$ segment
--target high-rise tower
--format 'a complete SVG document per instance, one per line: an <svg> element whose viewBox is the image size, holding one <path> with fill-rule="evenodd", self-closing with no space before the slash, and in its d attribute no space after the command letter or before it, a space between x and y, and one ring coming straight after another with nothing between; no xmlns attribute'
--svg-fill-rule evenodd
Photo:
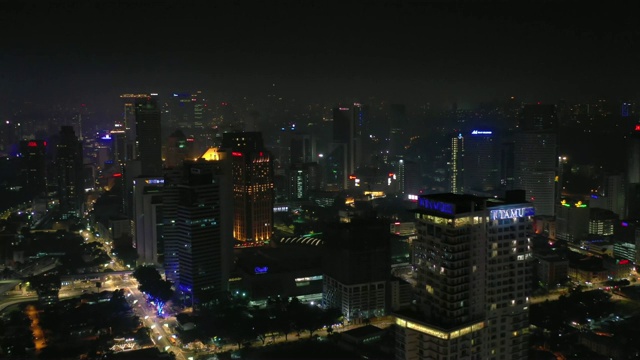
<svg viewBox="0 0 640 360"><path fill-rule="evenodd" d="M20 173L21 182L31 196L38 196L46 193L47 189L46 160L46 148L47 142L43 140L24 140L20 142L19 147L21 160Z"/></svg>
<svg viewBox="0 0 640 360"><path fill-rule="evenodd" d="M159 257L163 254L162 233L162 226L163 222L162 217L162 191L164 180L162 177L139 177L133 180L133 193L134 235L135 245L138 255L138 264L143 265L159 265L161 261Z"/></svg>
<svg viewBox="0 0 640 360"><path fill-rule="evenodd" d="M514 135L514 187L518 189L525 189L527 196L527 200L532 202L535 206L537 215L548 215L553 216L555 212L556 194L556 178L558 170L557 139L557 121L555 117L555 109L554 105L532 104L524 106L520 123L520 129Z"/></svg>
<svg viewBox="0 0 640 360"><path fill-rule="evenodd" d="M58 197L61 216L63 220L74 216L79 217L83 209L84 191L83 187L84 183L83 178L83 156L82 145L71 126L62 126L60 132L60 138L57 147L56 159L57 185Z"/></svg>
<svg viewBox="0 0 640 360"><path fill-rule="evenodd" d="M161 132L161 110L158 103L157 95L152 94L146 97L136 98L135 105L136 136L137 152L137 158L141 164L141 174L147 176L157 176L162 175Z"/></svg>
<svg viewBox="0 0 640 360"><path fill-rule="evenodd" d="M499 158L499 149L493 130L480 130L476 129L471 131L465 138L465 153L463 161L464 175L463 173L465 193L487 194L492 193L499 188L500 169Z"/></svg>
<svg viewBox="0 0 640 360"><path fill-rule="evenodd" d="M330 171L326 182L331 183L341 189L346 189L349 175L353 175L356 169L361 163L362 159L361 146L361 139L362 105L354 102L353 106L340 106L333 109L333 134L332 143L329 155L331 161L326 170Z"/></svg>
<svg viewBox="0 0 640 360"><path fill-rule="evenodd" d="M273 226L274 180L272 158L271 153L264 148L261 132L236 132L236 133L223 133L222 148L231 154L233 185L233 202L234 212L233 235L236 240L247 243L254 242L260 244L271 239Z"/></svg>
<svg viewBox="0 0 640 360"><path fill-rule="evenodd" d="M421 196L416 211L418 239L413 241L415 264L418 273L416 289L418 300L414 309L396 313L396 359L438 358L457 359L526 359L528 354L529 312L529 296L531 280L531 245L529 237L532 231L533 205L524 201L524 192L508 192L506 200L455 194L438 194Z"/></svg>
<svg viewBox="0 0 640 360"><path fill-rule="evenodd" d="M188 303L205 304L228 291L228 282L231 266L233 247L232 229L233 225L231 167L226 153L212 148L196 161L188 160L184 162L182 177L169 186L165 186L164 197L165 217L164 242L165 261L164 266L167 278L175 283L179 293Z"/></svg>
<svg viewBox="0 0 640 360"><path fill-rule="evenodd" d="M464 165L463 161L465 154L465 138L461 132L451 137L450 159L448 164L449 166L450 192L455 193L462 193L465 189L463 181L464 179Z"/></svg>

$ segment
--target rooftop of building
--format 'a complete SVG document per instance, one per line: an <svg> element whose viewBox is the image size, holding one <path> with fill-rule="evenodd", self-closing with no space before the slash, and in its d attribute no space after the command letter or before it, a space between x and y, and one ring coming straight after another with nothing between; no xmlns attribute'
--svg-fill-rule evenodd
<svg viewBox="0 0 640 360"><path fill-rule="evenodd" d="M522 204L528 203L525 198L525 192L521 190L514 190L506 193L505 197L501 198L493 197L484 197L467 194L441 193L437 194L420 195L418 202L418 207L414 210L415 212L428 213L436 212L442 214L447 214L452 215L479 211L495 207Z"/></svg>

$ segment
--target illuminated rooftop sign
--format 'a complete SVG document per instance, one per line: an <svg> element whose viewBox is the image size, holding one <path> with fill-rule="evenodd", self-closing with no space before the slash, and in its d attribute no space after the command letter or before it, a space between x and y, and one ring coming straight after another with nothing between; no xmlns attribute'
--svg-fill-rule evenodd
<svg viewBox="0 0 640 360"><path fill-rule="evenodd" d="M452 215L455 213L455 205L450 203L432 200L427 198L419 198L418 206L425 209L429 210L433 210L439 212Z"/></svg>
<svg viewBox="0 0 640 360"><path fill-rule="evenodd" d="M532 207L523 207L521 208L500 209L490 210L490 219L493 220L509 219L514 218L519 218L529 216L535 216L535 209Z"/></svg>
<svg viewBox="0 0 640 360"><path fill-rule="evenodd" d="M484 130L474 130L470 133L473 135L492 135L492 131Z"/></svg>

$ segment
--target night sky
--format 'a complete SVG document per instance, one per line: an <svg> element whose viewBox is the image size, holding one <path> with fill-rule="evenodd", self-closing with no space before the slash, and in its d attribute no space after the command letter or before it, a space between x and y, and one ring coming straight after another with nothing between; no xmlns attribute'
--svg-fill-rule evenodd
<svg viewBox="0 0 640 360"><path fill-rule="evenodd" d="M276 86L278 94L311 102L333 102L375 96L393 101L441 104L456 102L462 107L511 96L528 101L554 102L561 98L571 101L584 101L601 97L632 100L638 98L640 52L638 19L630 2L529 1L507 2L471 1L332 1L328 0L252 1L217 0L203 1L30 1L0 1L0 101L29 99L42 102L89 103L97 109L107 107L123 92L159 92L203 90L221 98L239 96L264 96Z"/></svg>

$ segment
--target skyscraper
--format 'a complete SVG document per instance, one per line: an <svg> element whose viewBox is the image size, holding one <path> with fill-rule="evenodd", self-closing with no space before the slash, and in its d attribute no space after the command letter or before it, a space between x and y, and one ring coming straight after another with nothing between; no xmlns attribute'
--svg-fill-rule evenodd
<svg viewBox="0 0 640 360"><path fill-rule="evenodd" d="M528 312L531 281L531 267L527 260L531 257L530 238L534 209L532 204L524 201L524 192L509 192L506 199L488 198L457 194L439 194L420 196L416 213L418 239L413 241L415 264L418 273L416 289L418 300L414 309L396 313L396 359L436 358L459 359L526 359L528 354L529 312Z"/></svg>
<svg viewBox="0 0 640 360"><path fill-rule="evenodd" d="M165 223L168 227L164 230L165 250L165 270L167 279L174 281L180 295L190 303L202 304L211 301L228 290L228 282L232 259L233 243L232 233L233 221L231 204L233 195L230 163L226 153L213 148L196 161L190 160L184 161L182 178L174 182L172 186L165 188Z"/></svg>
<svg viewBox="0 0 640 360"><path fill-rule="evenodd" d="M486 194L489 195L499 188L499 148L496 141L494 132L490 130L472 130L465 138L464 146L465 154L463 160L463 166L464 170L463 177L464 188L466 193Z"/></svg>
<svg viewBox="0 0 640 360"><path fill-rule="evenodd" d="M84 194L83 167L83 156L82 145L71 126L62 126L60 130L60 138L57 146L56 157L57 188L60 212L62 219L66 219L70 217L80 217L83 209Z"/></svg>
<svg viewBox="0 0 640 360"><path fill-rule="evenodd" d="M273 224L274 186L274 174L271 153L264 148L261 132L236 132L236 133L223 133L222 148L231 155L233 186L233 204L234 212L233 235L236 240L247 243L253 242L262 243L271 239Z"/></svg>
<svg viewBox="0 0 640 360"><path fill-rule="evenodd" d="M390 104L390 115L389 122L390 126L389 131L389 150L392 156L398 156L404 154L404 146L408 144L405 143L407 138L406 134L408 123L405 104Z"/></svg>
<svg viewBox="0 0 640 360"><path fill-rule="evenodd" d="M450 159L448 163L449 167L450 191L455 194L464 192L464 164L463 160L465 155L465 138L461 133L451 136Z"/></svg>
<svg viewBox="0 0 640 360"><path fill-rule="evenodd" d="M25 188L28 193L35 197L46 193L47 180L46 167L46 148L47 142L43 140L21 140L19 146L21 162L19 172L20 182Z"/></svg>
<svg viewBox="0 0 640 360"><path fill-rule="evenodd" d="M134 233L135 245L138 255L138 264L143 265L159 265L163 251L162 236L162 191L164 180L162 177L139 177L133 180L133 195Z"/></svg>
<svg viewBox="0 0 640 360"><path fill-rule="evenodd" d="M514 134L514 187L518 189L525 189L527 196L527 200L532 202L536 210L536 214L553 216L555 212L556 194L556 179L558 168L557 141L557 121L555 117L555 110L554 105L532 104L523 106L520 130Z"/></svg>
<svg viewBox="0 0 640 360"><path fill-rule="evenodd" d="M347 183L349 175L354 175L356 168L362 163L361 140L361 127L362 105L354 102L353 106L340 106L333 109L333 127L332 131L333 135L329 156L332 160L328 165L329 176L327 183L330 179L339 189L348 189Z"/></svg>
<svg viewBox="0 0 640 360"><path fill-rule="evenodd" d="M158 103L157 95L152 94L146 97L136 98L135 105L136 136L137 152L137 158L141 163L141 174L147 176L157 176L162 175L161 132L161 110Z"/></svg>
<svg viewBox="0 0 640 360"><path fill-rule="evenodd" d="M401 159L398 162L398 172L399 190L402 194L409 195L417 195L421 189L422 186L421 181L421 177L419 169L419 165L416 161Z"/></svg>

